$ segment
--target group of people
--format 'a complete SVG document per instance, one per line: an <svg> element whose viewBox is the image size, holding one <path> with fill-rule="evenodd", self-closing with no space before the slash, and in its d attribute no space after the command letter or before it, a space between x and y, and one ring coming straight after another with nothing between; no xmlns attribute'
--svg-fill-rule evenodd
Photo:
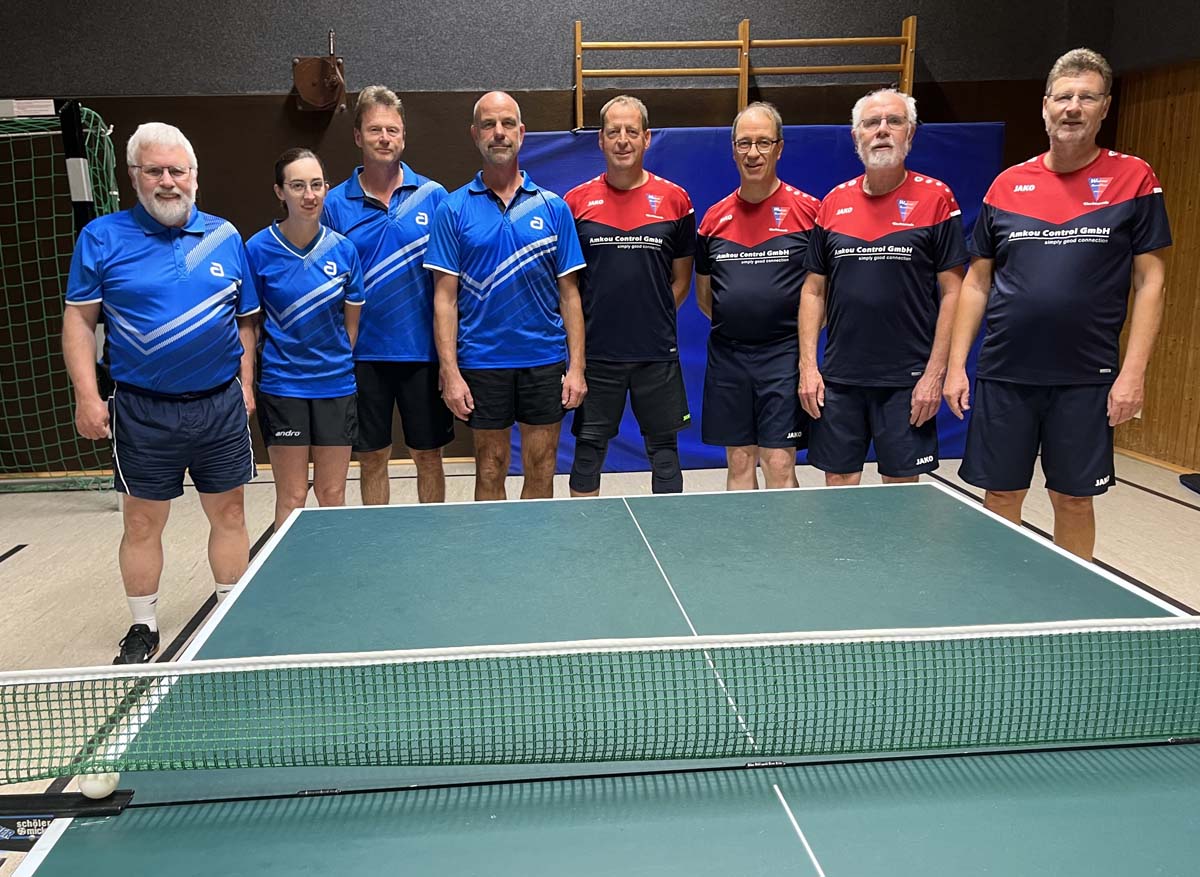
<svg viewBox="0 0 1200 877"><path fill-rule="evenodd" d="M687 192L643 167L651 136L646 106L628 95L604 104L598 140L607 170L559 198L518 167L524 129L516 100L500 91L479 98L469 129L484 162L474 180L452 193L404 164L405 120L397 94L379 85L360 92L353 127L363 164L332 189L318 155L292 148L275 165L275 191L285 215L243 243L230 223L196 209L197 158L180 130L157 122L140 126L128 142L127 163L139 204L86 226L71 262L63 346L78 401L77 426L86 438L111 437L117 489L126 494L120 564L133 621L115 662L146 662L159 648L155 612L167 513L189 470L211 525L208 554L220 599L248 565L241 486L255 475L246 416L257 411L276 480L276 525L307 500L309 459L318 503L341 505L352 449L359 454L363 503L387 503L393 407L398 407L422 503L445 499L442 453L458 418L474 433L477 499L504 499L512 425L520 428L525 497L551 496L561 420L573 408L572 496L596 495L607 450L629 400L644 438L654 493L682 491L677 433L691 421L677 349L676 314L695 278L697 305L712 321L703 394L702 440L726 448L729 489L753 488L761 465L768 488L796 486L796 449L804 443L829 485L857 485L872 443L884 482L912 481L938 467L936 416L944 397L957 417L974 405L961 475L986 490L986 507L1017 522L1039 451L1055 512L1055 541L1087 558L1094 542L1092 499L1113 481L1112 428L1140 410L1145 369L1161 316L1164 249L1171 240L1160 187L1147 163L1095 144L1111 100L1112 69L1097 53L1079 48L1058 59L1048 76L1043 108L1050 149L995 179L969 241L950 187L905 165L918 123L914 98L891 88L870 93L853 105L851 135L865 172L818 199L778 179L784 124L773 105L754 102L735 117L730 138L741 185L697 221ZM97 391L95 326L102 311L108 328L108 361L117 389L106 403ZM987 326L973 394L965 362L986 314ZM1118 354L1131 277L1135 301L1124 364Z"/></svg>

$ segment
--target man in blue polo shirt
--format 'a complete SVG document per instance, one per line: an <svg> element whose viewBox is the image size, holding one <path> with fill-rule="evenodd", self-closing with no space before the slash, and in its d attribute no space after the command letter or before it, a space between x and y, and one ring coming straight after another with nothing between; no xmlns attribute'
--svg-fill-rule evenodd
<svg viewBox="0 0 1200 877"><path fill-rule="evenodd" d="M475 104L471 132L485 164L471 183L452 193L438 210L424 265L435 273L435 325L443 395L449 409L473 429L476 457L475 499L505 499L512 423L519 423L524 479L521 498L552 497L559 429L566 409L577 408L586 393L583 316L575 273L585 266L571 211L560 197L539 187L517 165L524 132L518 104L504 92L489 92Z"/></svg>
<svg viewBox="0 0 1200 877"><path fill-rule="evenodd" d="M418 498L422 502L442 502L446 495L441 449L453 439L453 418L439 396L437 356L433 336L433 281L422 266L433 216L447 193L441 185L420 175L400 160L406 143L403 107L395 92L377 84L363 89L356 104L355 141L362 151L363 164L326 196L322 221L356 245L362 266L366 299L355 349L359 434L355 447L360 462L362 503L386 504L390 497L388 465L391 454L393 408L399 409L405 443L417 469Z"/></svg>
<svg viewBox="0 0 1200 877"><path fill-rule="evenodd" d="M254 408L253 376L258 300L240 236L229 222L196 210L197 164L192 146L176 127L150 122L137 129L127 145L127 165L140 204L129 210L98 218L83 228L72 258L64 315L63 348L77 401L76 424L83 437L98 440L111 436L116 488L126 495L119 561L133 622L113 663L144 663L158 651L159 635L155 610L163 561L161 538L172 499L182 494L185 469L190 474L211 527L207 551L219 599L229 592L247 567L249 546L243 511L243 485L255 475L247 418ZM106 405L97 388L95 326L102 311L106 320L109 364L116 389Z"/></svg>

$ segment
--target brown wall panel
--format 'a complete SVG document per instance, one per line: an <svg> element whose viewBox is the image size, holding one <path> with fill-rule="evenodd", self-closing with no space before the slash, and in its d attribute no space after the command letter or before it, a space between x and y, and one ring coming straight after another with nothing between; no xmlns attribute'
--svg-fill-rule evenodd
<svg viewBox="0 0 1200 877"><path fill-rule="evenodd" d="M1126 76L1122 83L1120 117L1116 126L1119 149L1140 156L1151 164L1163 184L1174 242L1166 257L1166 300L1164 321L1148 371L1144 417L1117 429L1117 445L1163 461L1195 469L1200 467L1200 336L1200 172L1200 126L1200 61Z"/></svg>

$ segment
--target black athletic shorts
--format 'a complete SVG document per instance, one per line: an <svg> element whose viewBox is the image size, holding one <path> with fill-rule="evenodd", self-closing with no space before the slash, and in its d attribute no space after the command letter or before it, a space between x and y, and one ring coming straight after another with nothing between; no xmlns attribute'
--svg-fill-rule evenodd
<svg viewBox="0 0 1200 877"><path fill-rule="evenodd" d="M913 387L871 387L825 382L825 402L820 418L812 422L807 461L816 468L829 473L846 474L862 471L870 443L874 443L880 474L892 477L907 477L933 471L938 467L938 446L936 416L917 428L910 424Z"/></svg>
<svg viewBox="0 0 1200 877"><path fill-rule="evenodd" d="M546 425L561 422L565 412L562 403L562 385L565 372L565 361L548 365L523 368L462 369L461 373L472 395L474 408L466 422L472 429L503 429L512 426L515 422L530 425Z"/></svg>
<svg viewBox="0 0 1200 877"><path fill-rule="evenodd" d="M608 360L588 360L585 374L588 392L581 406L575 411L572 428L573 435L598 442L608 441L618 434L628 395L642 435L653 436L672 433L689 426L690 418L680 361L625 362Z"/></svg>
<svg viewBox="0 0 1200 877"><path fill-rule="evenodd" d="M702 442L725 447L755 445L767 448L805 448L808 440L808 419L799 404L798 339L794 337L763 344L738 344L710 335L703 395Z"/></svg>
<svg viewBox="0 0 1200 877"><path fill-rule="evenodd" d="M393 443L392 428L393 405L399 410L405 445L410 449L431 450L443 447L453 440L453 416L442 400L439 387L439 365L435 362L393 362L362 360L355 362L357 391L358 437L354 444L354 451L367 452L391 447Z"/></svg>
<svg viewBox="0 0 1200 877"><path fill-rule="evenodd" d="M1069 496L1091 496L1105 493L1114 481L1113 428L1108 425L1107 400L1111 384L1046 386L977 379L975 386L964 458L958 473L965 481L988 490L1011 491L1027 489L1031 483L1034 463L1040 449L1047 488Z"/></svg>
<svg viewBox="0 0 1200 877"><path fill-rule="evenodd" d="M358 429L356 399L355 394L340 397L312 399L272 395L260 391L257 400L257 413L264 442L268 447L280 445L303 446L352 446L356 440Z"/></svg>
<svg viewBox="0 0 1200 877"><path fill-rule="evenodd" d="M116 490L134 497L150 500L170 500L183 494L184 471L189 473L198 492L211 494L222 493L249 482L256 475L247 416L240 382L236 379L220 387L184 396L169 396L119 383L108 401Z"/></svg>

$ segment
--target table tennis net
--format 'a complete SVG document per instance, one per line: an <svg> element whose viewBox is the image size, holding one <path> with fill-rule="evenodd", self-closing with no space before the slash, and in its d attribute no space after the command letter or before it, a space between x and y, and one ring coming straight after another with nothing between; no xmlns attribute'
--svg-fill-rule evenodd
<svg viewBox="0 0 1200 877"><path fill-rule="evenodd" d="M428 766L745 758L748 762L817 757L1103 744L1200 737L1200 619L1172 618L997 627L625 640L256 659L0 674L0 782L114 771L317 766Z"/></svg>

